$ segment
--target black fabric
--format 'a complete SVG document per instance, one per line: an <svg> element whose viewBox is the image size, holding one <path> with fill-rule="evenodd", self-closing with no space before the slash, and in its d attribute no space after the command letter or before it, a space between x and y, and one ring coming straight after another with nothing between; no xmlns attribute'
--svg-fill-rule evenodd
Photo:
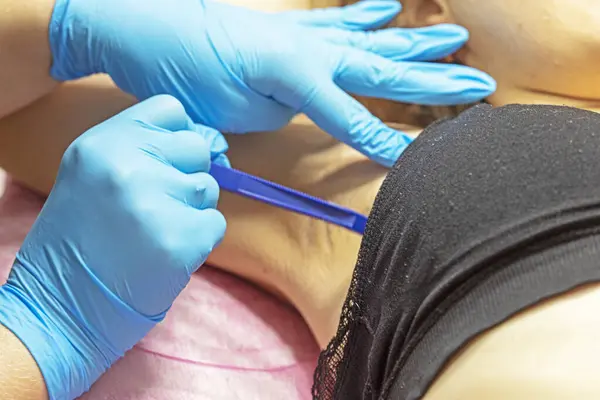
<svg viewBox="0 0 600 400"><path fill-rule="evenodd" d="M467 110L454 119L441 121L427 128L409 147L386 178L377 196L362 243L353 279L343 310L337 335L320 357L312 393L316 399L420 399L449 358L477 334L500 323L524 308L583 284L600 281L600 115L572 108L552 106L512 105L494 109L486 104Z"/></svg>

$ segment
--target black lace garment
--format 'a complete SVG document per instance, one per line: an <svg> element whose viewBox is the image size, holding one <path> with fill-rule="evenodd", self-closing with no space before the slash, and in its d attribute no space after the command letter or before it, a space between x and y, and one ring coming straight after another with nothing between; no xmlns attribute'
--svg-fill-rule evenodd
<svg viewBox="0 0 600 400"><path fill-rule="evenodd" d="M315 399L389 399L414 400L422 397L448 359L472 338L533 304L581 285L600 280L600 115L572 108L554 106L512 105L494 109L487 105L478 105L456 117L433 124L409 147L388 175L377 196L366 230L336 336L320 357L313 390Z"/></svg>

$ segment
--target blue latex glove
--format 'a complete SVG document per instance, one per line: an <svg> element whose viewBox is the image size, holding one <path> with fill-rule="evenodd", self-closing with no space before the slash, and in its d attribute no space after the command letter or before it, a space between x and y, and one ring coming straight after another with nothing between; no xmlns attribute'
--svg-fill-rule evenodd
<svg viewBox="0 0 600 400"><path fill-rule="evenodd" d="M157 323L162 320L175 298L224 235L226 221L216 208L219 191L216 181L207 173L210 163L209 143L203 137L215 137L211 128L195 127L178 101L168 96L157 96L137 105L93 128L75 141L65 153L54 188L18 254L7 283L0 290L0 322L15 333L28 348L38 364L45 379L51 399L72 399L84 392L110 365L141 339Z"/></svg>
<svg viewBox="0 0 600 400"><path fill-rule="evenodd" d="M420 62L442 58L454 52L464 44L468 36L466 29L452 25L442 25L419 29L390 29L374 32L364 32L391 21L401 8L396 0L364 1L344 8L278 13L265 13L206 0L57 0L50 27L50 39L54 60L51 73L57 80L68 80L99 72L108 73L119 87L141 99L160 93L168 93L181 100L194 120L224 132L237 133L276 129L284 126L296 113L304 113L325 131L384 165L392 165L410 141L409 137L386 126L346 93L428 105L443 105L474 102L492 94L496 84L488 75L468 67Z"/></svg>

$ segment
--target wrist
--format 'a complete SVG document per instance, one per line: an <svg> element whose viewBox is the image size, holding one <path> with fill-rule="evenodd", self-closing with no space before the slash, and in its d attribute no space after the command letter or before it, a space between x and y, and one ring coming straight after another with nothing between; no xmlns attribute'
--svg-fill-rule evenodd
<svg viewBox="0 0 600 400"><path fill-rule="evenodd" d="M27 348L35 360L43 376L48 391L49 399L69 399L77 397L89 389L94 382L109 366L111 362L100 354L93 343L82 334L74 334L79 328L76 323L70 321L58 302L54 300L51 294L47 293L43 295L47 304L41 304L37 297L10 282L0 287L0 323L12 332ZM61 317L56 318L54 312Z"/></svg>
<svg viewBox="0 0 600 400"><path fill-rule="evenodd" d="M48 396L43 377L33 357L24 344L7 328L0 324L0 398L27 400L47 400Z"/></svg>

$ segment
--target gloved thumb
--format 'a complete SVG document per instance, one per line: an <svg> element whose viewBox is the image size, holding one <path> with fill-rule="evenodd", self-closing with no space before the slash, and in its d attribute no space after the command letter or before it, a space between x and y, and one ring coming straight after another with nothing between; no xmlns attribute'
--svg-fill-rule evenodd
<svg viewBox="0 0 600 400"><path fill-rule="evenodd" d="M228 143L222 134L217 130L198 124L194 124L186 112L184 107L180 101L169 95L157 95L143 101L125 110L113 118L121 120L122 118L129 119L140 122L146 125L172 132L183 131L191 131L200 135L209 146L211 162L215 162L225 166L230 166L230 162L225 154L228 149Z"/></svg>
<svg viewBox="0 0 600 400"><path fill-rule="evenodd" d="M231 167L230 161L225 153L229 150L228 144L223 134L215 129L209 128L203 125L198 124L194 124L194 131L204 138L210 149L211 162L222 165L227 167Z"/></svg>
<svg viewBox="0 0 600 400"><path fill-rule="evenodd" d="M125 110L113 118L118 119L127 118L170 131L193 130L193 124L191 119L186 112L184 107L180 101L169 95L158 95L149 98Z"/></svg>
<svg viewBox="0 0 600 400"><path fill-rule="evenodd" d="M216 163L230 168L230 162L225 154L228 149L228 145L222 134L216 130L200 124L191 124L193 129L173 132L164 131L154 138L154 146L151 146L151 153L155 148L158 152L157 156L180 171L186 174L201 172L208 172L210 168L210 163Z"/></svg>

